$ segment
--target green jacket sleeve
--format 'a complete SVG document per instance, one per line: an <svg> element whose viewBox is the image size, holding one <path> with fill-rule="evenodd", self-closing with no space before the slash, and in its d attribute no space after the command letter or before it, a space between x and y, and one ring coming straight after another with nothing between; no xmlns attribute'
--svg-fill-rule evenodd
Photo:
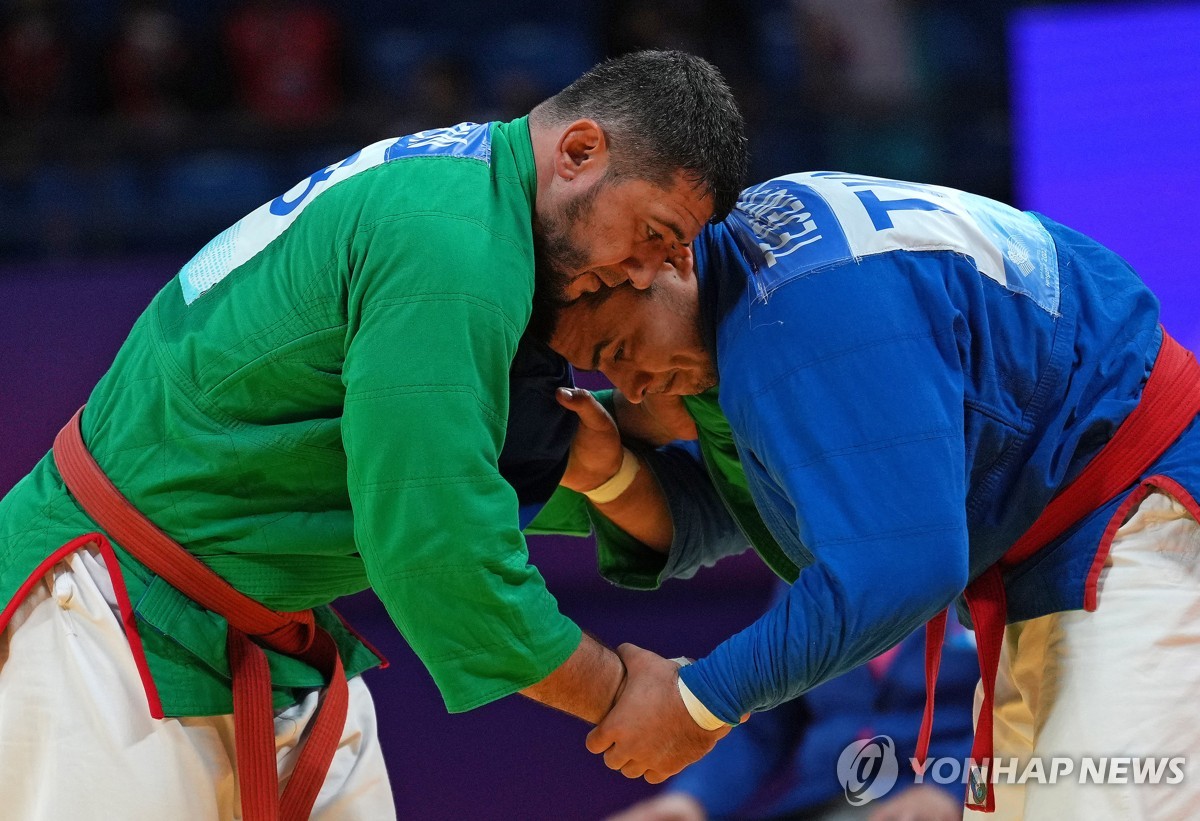
<svg viewBox="0 0 1200 821"><path fill-rule="evenodd" d="M524 320L496 282L474 283L465 272L475 267L496 276L496 259L486 266L470 252L480 227L431 217L427 225L415 218L405 227L404 237L438 237L461 253L447 256L413 242L388 242L382 236L361 237L363 268L352 275L348 343L343 377L346 393L342 433L348 460L348 486L355 519L355 537L372 585L403 635L433 676L450 711L465 711L533 684L558 667L577 648L582 633L559 609L529 557L518 523L517 495L499 474L497 463L504 436L508 403L508 372Z"/></svg>

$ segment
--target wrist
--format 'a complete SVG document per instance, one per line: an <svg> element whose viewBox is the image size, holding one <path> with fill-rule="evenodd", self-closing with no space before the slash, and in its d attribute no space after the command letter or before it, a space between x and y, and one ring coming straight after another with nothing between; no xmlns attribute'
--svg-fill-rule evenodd
<svg viewBox="0 0 1200 821"><path fill-rule="evenodd" d="M630 487L640 469L640 463L636 455L627 448L623 448L623 454L622 461L616 473L597 487L582 492L585 497L595 504L604 504L614 501Z"/></svg>
<svg viewBox="0 0 1200 821"><path fill-rule="evenodd" d="M726 722L714 715L694 694L685 682L682 677L677 675L677 686L685 707L695 723L702 729L709 731L714 731L732 726ZM678 663L681 668L692 663L691 659L683 658L672 659Z"/></svg>

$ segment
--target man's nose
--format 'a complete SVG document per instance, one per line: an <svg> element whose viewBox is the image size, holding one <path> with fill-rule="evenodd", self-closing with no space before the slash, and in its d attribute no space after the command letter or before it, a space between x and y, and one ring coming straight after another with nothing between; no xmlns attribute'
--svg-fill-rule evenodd
<svg viewBox="0 0 1200 821"><path fill-rule="evenodd" d="M645 251L630 257L620 265L633 287L643 290L649 288L657 276L663 272L668 256L668 250L664 248L654 252Z"/></svg>
<svg viewBox="0 0 1200 821"><path fill-rule="evenodd" d="M627 373L613 375L612 380L630 402L636 404L640 403L645 399L647 390L651 381L650 375L644 372L631 371Z"/></svg>

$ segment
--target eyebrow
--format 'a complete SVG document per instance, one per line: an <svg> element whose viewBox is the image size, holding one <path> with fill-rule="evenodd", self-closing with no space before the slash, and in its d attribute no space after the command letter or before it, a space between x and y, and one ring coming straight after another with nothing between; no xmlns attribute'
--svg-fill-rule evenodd
<svg viewBox="0 0 1200 821"><path fill-rule="evenodd" d="M685 235L679 226L675 223L665 220L658 220L673 233L678 242L686 244Z"/></svg>

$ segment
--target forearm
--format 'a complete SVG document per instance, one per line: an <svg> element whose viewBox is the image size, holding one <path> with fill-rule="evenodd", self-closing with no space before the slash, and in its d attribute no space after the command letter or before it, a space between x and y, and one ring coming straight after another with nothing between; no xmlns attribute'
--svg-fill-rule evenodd
<svg viewBox="0 0 1200 821"><path fill-rule="evenodd" d="M590 501L600 514L647 547L661 553L667 553L671 547L674 531L671 513L665 496L653 472L642 464L628 489L612 500L605 502Z"/></svg>
<svg viewBox="0 0 1200 821"><path fill-rule="evenodd" d="M656 588L664 572L687 578L702 564L710 564L721 556L746 549L747 544L702 465L696 445L678 441L654 451L639 451L637 472L629 476L618 431L610 415L588 391L558 391L558 402L579 414L581 421L561 487L589 497L590 504L559 502L556 524L574 533L582 529L571 522L586 512L596 533L601 572L614 583L639 588ZM547 517L538 526L543 533L553 517ZM625 485L622 477L633 481Z"/></svg>
<svg viewBox="0 0 1200 821"><path fill-rule="evenodd" d="M601 514L594 505L589 508L597 542L597 554L600 571L609 581L622 586L640 589L655 589L667 578L690 578L702 567L711 566L723 557L745 551L748 543L729 513L699 460L698 450L689 443L676 443L656 451L639 454L645 469L654 475L662 491L673 526L671 546L667 552L658 552L637 541Z"/></svg>
<svg viewBox="0 0 1200 821"><path fill-rule="evenodd" d="M557 395L559 403L578 414L581 423L574 440L569 461L560 483L564 487L584 495L599 514L651 550L665 554L670 548L673 532L671 514L665 496L654 475L631 450L622 447L620 436L612 418L595 397L585 390L561 390Z"/></svg>
<svg viewBox="0 0 1200 821"><path fill-rule="evenodd" d="M539 682L520 691L523 695L538 702L596 724L607 714L623 686L625 669L617 654L586 633L573 654L559 667Z"/></svg>

